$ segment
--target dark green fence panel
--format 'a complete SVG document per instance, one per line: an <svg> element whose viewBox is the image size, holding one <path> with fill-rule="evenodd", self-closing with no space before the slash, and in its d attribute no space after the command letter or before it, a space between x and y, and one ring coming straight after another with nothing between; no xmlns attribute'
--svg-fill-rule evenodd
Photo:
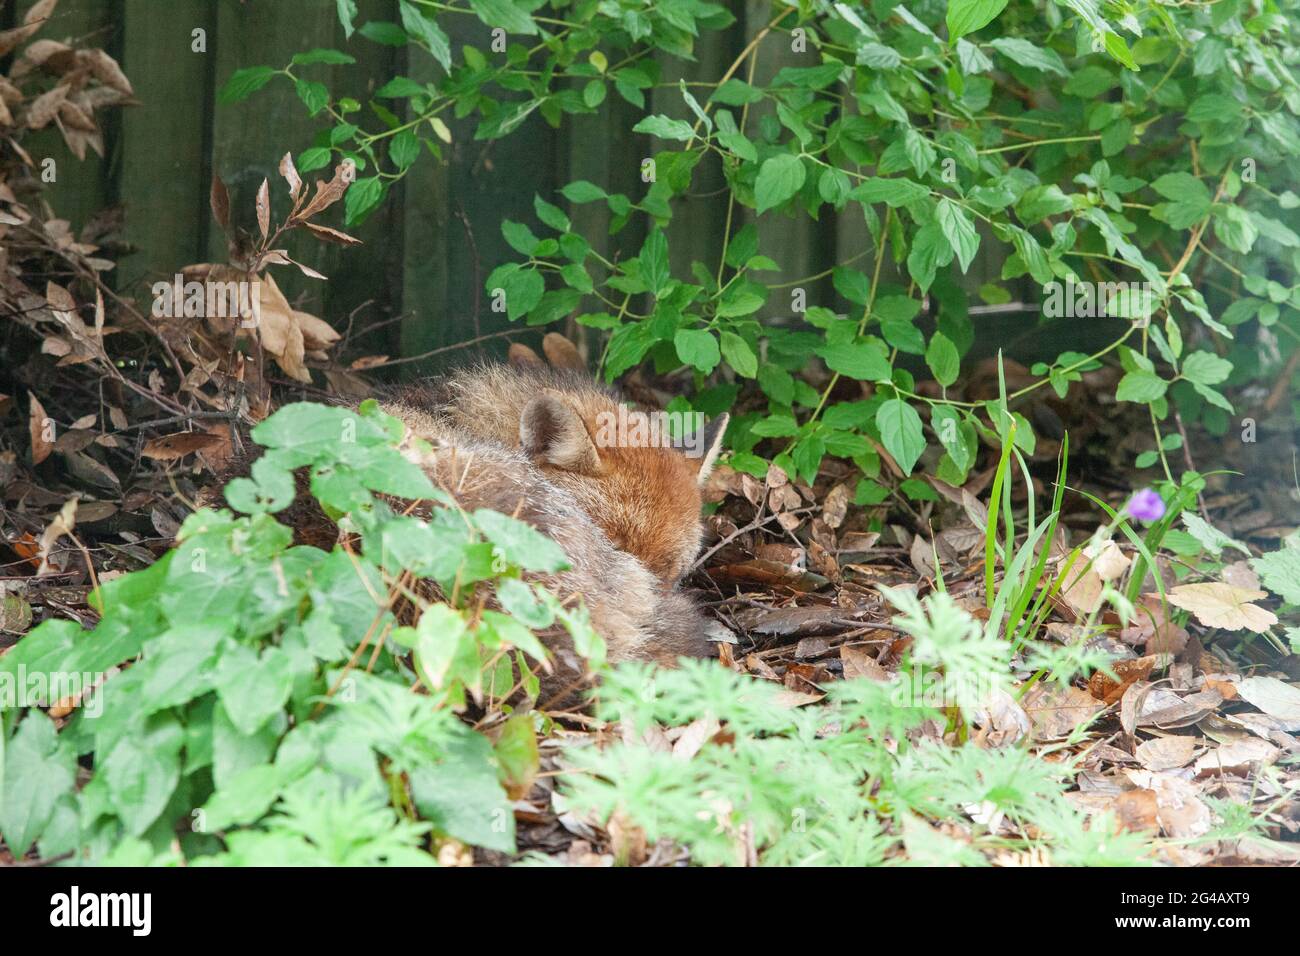
<svg viewBox="0 0 1300 956"><path fill-rule="evenodd" d="M55 129L29 139L34 159L56 158L58 177L48 197L56 209L78 227L115 200L124 207L126 238L136 251L120 261L117 286L138 293L190 262L226 260L226 239L211 221L207 198L213 171L228 183L236 224L253 231L255 193L263 178L271 180L274 215L284 215L288 198L276 166L286 150L299 156L327 124L311 116L281 77L243 103L220 105L216 92L236 69L254 65L284 66L296 52L322 46L345 50L359 60L352 66L309 65L301 73L365 104L378 86L399 73L422 81L440 76L442 68L420 49L382 46L344 34L333 0L63 0L42 36L98 44L120 59L136 90L139 104L108 115L104 157L71 158ZM411 375L473 353L451 347L482 338L482 350L502 355L507 340L491 336L510 327L483 286L493 267L518 258L500 234L502 219L525 221L543 232L533 213L534 194L565 206L558 188L580 178L638 198L645 191L640 164L658 148L653 139L630 131L643 112L611 91L594 113L565 117L557 130L536 112L508 138L493 142L474 140L476 120L445 117L453 135L439 164L424 157L366 222L352 230L365 244L345 249L294 234L285 242L291 255L330 276L327 284L282 267L274 273L289 297L343 329L354 315L354 333L381 325L353 343L360 353L410 357L437 354L402 366ZM769 214L757 220L762 249L782 266L763 318L783 322L792 318L791 284L799 279L808 305L837 303L828 272L833 265L860 255L854 265L870 273L872 244L860 208L851 203L838 216L824 206L820 221ZM729 216L721 163L711 154L697 168L690 195L677 203L669 234L674 270L685 278L696 260L715 273ZM662 60L662 85L648 95L647 109L694 121L677 82L716 81L771 18L771 6L761 0L731 5L739 20L730 31L700 37L693 62ZM639 218L613 237L605 204L592 203L569 210L578 229L606 259L638 253L646 224ZM768 82L782 67L817 63L817 48L794 49L788 34L774 32L764 40L756 62L755 82ZM466 43L492 57L489 30L472 15L442 17L457 58ZM971 290L999 275L1001 257L987 243L964 283ZM357 22L399 19L398 0L360 0ZM594 358L598 339L570 323L569 330ZM732 209L731 232L756 219L752 210ZM33 0L24 0L2 12L7 23L19 18ZM764 107L754 107L746 120L751 131L763 120ZM536 345L541 333L521 328L515 337ZM591 296L580 308L602 312L610 307ZM328 213L325 222L340 225L342 209ZM900 275L889 262L882 272L887 279ZM748 61L736 75L748 77Z"/></svg>

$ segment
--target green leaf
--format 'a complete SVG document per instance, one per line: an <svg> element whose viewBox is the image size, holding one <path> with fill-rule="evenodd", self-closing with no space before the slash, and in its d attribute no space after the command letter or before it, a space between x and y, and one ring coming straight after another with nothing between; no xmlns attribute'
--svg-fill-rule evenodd
<svg viewBox="0 0 1300 956"><path fill-rule="evenodd" d="M267 84L277 71L268 66L254 66L236 70L221 88L218 95L219 102L226 104L234 103L243 100Z"/></svg>
<svg viewBox="0 0 1300 956"><path fill-rule="evenodd" d="M950 45L956 43L957 39L981 29L995 19L1007 5L1008 0L949 0L946 20L948 29Z"/></svg>
<svg viewBox="0 0 1300 956"><path fill-rule="evenodd" d="M1264 586L1279 596L1289 604L1300 605L1300 548L1288 547L1251 560L1251 565L1259 575Z"/></svg>
<svg viewBox="0 0 1300 956"><path fill-rule="evenodd" d="M1197 514L1189 511L1183 511L1180 516L1189 533L1208 551L1216 557L1220 555L1225 547L1231 547L1249 556L1251 552L1248 547L1215 528Z"/></svg>
<svg viewBox="0 0 1300 956"><path fill-rule="evenodd" d="M1209 386L1220 384L1228 378L1233 368L1233 363L1208 351L1198 351L1185 356L1182 366L1182 376L1191 382Z"/></svg>
<svg viewBox="0 0 1300 956"><path fill-rule="evenodd" d="M747 378L754 378L758 372L758 359L754 352L745 339L734 333L724 330L721 334L721 352L730 367L738 374Z"/></svg>
<svg viewBox="0 0 1300 956"><path fill-rule="evenodd" d="M642 278L651 292L657 296L666 288L670 280L670 269L667 240L663 230L655 229L647 235L639 257Z"/></svg>
<svg viewBox="0 0 1300 956"><path fill-rule="evenodd" d="M926 362L936 381L945 388L953 384L958 377L960 365L960 356L954 343L940 332L936 332L932 337L925 353Z"/></svg>
<svg viewBox="0 0 1300 956"><path fill-rule="evenodd" d="M582 204L605 199L608 195L604 189L588 181L582 180L577 180L563 187L561 191L565 198L574 203Z"/></svg>
<svg viewBox="0 0 1300 956"><path fill-rule="evenodd" d="M137 668L141 670L138 701L141 712L147 714L183 704L208 692L213 687L217 650L234 626L232 620L221 622L211 620L175 627L150 644L145 659Z"/></svg>
<svg viewBox="0 0 1300 956"><path fill-rule="evenodd" d="M892 374L892 368L885 352L879 345L868 342L852 342L824 346L816 350L816 354L822 358L831 370L860 381L888 381Z"/></svg>
<svg viewBox="0 0 1300 956"><path fill-rule="evenodd" d="M931 425L942 446L958 470L964 474L974 462L973 446L967 442L965 432L970 426L966 425L958 411L950 405L934 405L931 412Z"/></svg>
<svg viewBox="0 0 1300 956"><path fill-rule="evenodd" d="M451 72L451 49L449 37L435 21L427 16L410 0L399 0L399 8L402 27L412 38L420 40L446 72Z"/></svg>
<svg viewBox="0 0 1300 956"><path fill-rule="evenodd" d="M300 173L311 172L324 167L329 163L332 154L330 148L316 147L304 151L298 156L297 167Z"/></svg>
<svg viewBox="0 0 1300 956"><path fill-rule="evenodd" d="M759 213L778 206L790 199L802 188L807 173L799 156L788 153L782 153L768 159L761 165L755 184L755 196Z"/></svg>
<svg viewBox="0 0 1300 956"><path fill-rule="evenodd" d="M176 788L180 775L180 751L185 737L180 726L170 714L160 713L148 720L142 733L126 735L118 739L107 754L98 754L97 771L103 775L110 797L127 835L138 836L150 827L163 811Z"/></svg>
<svg viewBox="0 0 1300 956"><path fill-rule="evenodd" d="M470 5L481 21L491 27L501 27L509 33L535 35L539 32L535 22L525 9L511 0L470 0Z"/></svg>
<svg viewBox="0 0 1300 956"><path fill-rule="evenodd" d="M674 338L674 345L682 362L706 374L712 372L722 358L718 342L712 333L706 330L684 328L677 331Z"/></svg>
<svg viewBox="0 0 1300 956"><path fill-rule="evenodd" d="M438 831L472 845L507 853L515 853L514 812L500 783L498 765L490 742L480 734L465 728L455 735L436 764L422 764L408 770L412 798L422 817L428 820Z"/></svg>
<svg viewBox="0 0 1300 956"><path fill-rule="evenodd" d="M921 420L916 411L904 400L896 398L885 401L877 411L876 422L884 446L905 474L909 474L927 445Z"/></svg>
<svg viewBox="0 0 1300 956"><path fill-rule="evenodd" d="M357 180L349 187L344 197L345 211L345 221L349 226L361 222L381 202L386 188L378 175Z"/></svg>
<svg viewBox="0 0 1300 956"><path fill-rule="evenodd" d="M293 672L290 659L284 651L274 646L268 647L259 655L247 647L240 645L227 649L222 655L217 668L215 682L218 693L228 716L236 728L245 734L251 735L264 725L271 716L283 708L288 699L293 684Z"/></svg>
<svg viewBox="0 0 1300 956"><path fill-rule="evenodd" d="M634 132L650 134L662 139L681 141L688 141L693 138L693 129L690 123L680 120L676 120L661 114L656 114L644 118L633 127Z"/></svg>
<svg viewBox="0 0 1300 956"><path fill-rule="evenodd" d="M1169 384L1153 372L1135 370L1125 374L1118 384L1116 395L1117 400L1145 404L1163 398Z"/></svg>
<svg viewBox="0 0 1300 956"><path fill-rule="evenodd" d="M966 272L978 249L980 238L968 216L956 203L945 197L938 204L936 211L936 220L957 256L962 272Z"/></svg>
<svg viewBox="0 0 1300 956"><path fill-rule="evenodd" d="M874 177L861 183L849 192L849 198L869 204L884 202L893 207L907 205L930 194L929 188L906 178L888 178Z"/></svg>
<svg viewBox="0 0 1300 956"><path fill-rule="evenodd" d="M568 567L568 562L562 548L552 539L525 523L494 511L479 509L473 513L474 523L495 546L506 560L527 570L553 573Z"/></svg>
<svg viewBox="0 0 1300 956"><path fill-rule="evenodd" d="M989 45L1015 62L1021 65L1067 77L1069 73L1060 57L1055 51L1038 46L1027 40L1016 37L1001 37L991 41Z"/></svg>
<svg viewBox="0 0 1300 956"><path fill-rule="evenodd" d="M1161 176L1152 183L1152 188L1167 199L1195 204L1208 210L1211 200L1211 195L1208 187L1192 174L1185 172L1173 172Z"/></svg>
<svg viewBox="0 0 1300 956"><path fill-rule="evenodd" d="M420 142L414 130L408 129L394 136L390 141L388 150L390 159L399 170L403 171L409 168L419 156L420 148Z"/></svg>
<svg viewBox="0 0 1300 956"><path fill-rule="evenodd" d="M0 746L0 757L3 761L3 773L0 782L0 834L13 855L20 858L39 839L53 815L56 802L64 794L72 792L76 777L75 755L71 749L61 746L52 720L39 710L30 709L12 739ZM5 733L0 720L0 736Z"/></svg>
<svg viewBox="0 0 1300 956"><path fill-rule="evenodd" d="M933 281L939 266L950 263L954 254L953 250L941 227L936 223L929 223L918 230L913 238L907 261L908 271L915 280L923 293L928 291Z"/></svg>
<svg viewBox="0 0 1300 956"><path fill-rule="evenodd" d="M501 231L507 243L517 252L524 256L532 257L541 242L527 225L508 219L502 220Z"/></svg>

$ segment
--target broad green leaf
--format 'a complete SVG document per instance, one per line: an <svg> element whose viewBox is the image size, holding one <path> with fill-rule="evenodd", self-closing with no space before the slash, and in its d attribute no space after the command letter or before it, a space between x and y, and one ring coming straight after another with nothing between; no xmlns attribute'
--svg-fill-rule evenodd
<svg viewBox="0 0 1300 956"><path fill-rule="evenodd" d="M954 44L961 37L979 30L994 20L1007 6L1007 0L949 0L946 20L948 29L950 44Z"/></svg>
<svg viewBox="0 0 1300 956"><path fill-rule="evenodd" d="M877 411L876 422L884 446L905 474L910 473L926 446L922 423L918 414L906 401L897 398L887 400Z"/></svg>
<svg viewBox="0 0 1300 956"><path fill-rule="evenodd" d="M806 171L802 161L798 155L783 153L768 159L761 165L755 185L755 196L759 213L780 205L796 194L804 184Z"/></svg>

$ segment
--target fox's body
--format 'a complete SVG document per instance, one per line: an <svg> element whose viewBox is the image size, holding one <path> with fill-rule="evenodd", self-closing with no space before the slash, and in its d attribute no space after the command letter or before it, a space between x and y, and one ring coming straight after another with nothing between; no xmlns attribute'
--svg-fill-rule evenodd
<svg viewBox="0 0 1300 956"><path fill-rule="evenodd" d="M482 365L432 383L405 389L381 407L434 449L422 464L430 477L464 509L490 508L521 519L559 543L572 567L545 581L562 598L580 594L590 612L592 623L605 640L609 661L650 660L671 665L680 656L708 656L704 617L675 586L698 553L701 535L699 486L711 466L725 420L713 424L707 453L693 460L675 448L601 446L596 440L596 416L620 409L616 396L577 373L522 366ZM295 528L301 541L327 547L336 530L310 500L299 500L284 518ZM565 637L549 640L563 680L572 680L579 670Z"/></svg>
<svg viewBox="0 0 1300 956"><path fill-rule="evenodd" d="M509 449L503 441L481 436L455 424L445 407L424 408L406 401L384 404L384 411L402 420L413 434L433 444L434 452L424 466L432 479L464 509L490 508L521 519L556 541L567 554L571 568L546 581L561 598L576 593L584 599L596 630L606 639L609 660L651 660L671 665L679 656L704 656L710 647L704 636L705 622L689 599L632 553L615 546L591 512L589 504L556 480L555 470L538 467L519 447ZM695 528L686 562L693 558L699 535L698 510L689 523ZM600 502L606 520L619 521L616 502ZM560 660L564 670L570 670L576 662ZM551 646L562 658L567 651L561 646Z"/></svg>
<svg viewBox="0 0 1300 956"><path fill-rule="evenodd" d="M414 430L444 428L524 454L548 482L570 493L615 547L636 557L664 583L674 584L685 574L698 552L701 539L701 483L710 470L725 419L712 424L696 459L675 448L645 443L602 443L602 426L619 416L645 416L645 412L623 408L616 394L596 384L584 373L528 366L482 365L457 372L433 385L413 388L384 410L406 421Z"/></svg>

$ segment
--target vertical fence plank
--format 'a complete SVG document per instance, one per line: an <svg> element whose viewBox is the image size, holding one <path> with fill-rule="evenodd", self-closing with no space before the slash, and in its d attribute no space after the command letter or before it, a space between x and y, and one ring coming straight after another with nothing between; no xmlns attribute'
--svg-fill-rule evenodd
<svg viewBox="0 0 1300 956"><path fill-rule="evenodd" d="M230 191L232 223L253 229L255 194L264 177L271 181L273 219L281 218L288 206L287 189L276 168L285 151L298 155L311 144L314 133L325 124L319 117L312 119L285 79L276 76L269 85L240 103L215 105L212 140L213 170L222 176ZM218 90L236 69L259 65L281 68L298 52L333 45L335 18L333 6L307 0L248 0L242 3L223 2L218 5L215 38L216 86ZM319 312L326 292L320 282L301 276L295 269L278 268L273 275L291 301L305 292L304 306L308 311ZM297 233L288 235L286 245L292 257L313 266L321 255L320 242ZM209 237L208 252L213 261L226 261L225 239L215 227ZM326 83L330 78L327 66L316 65L303 68L303 74ZM322 220L336 226L341 220L341 208L330 209Z"/></svg>
<svg viewBox="0 0 1300 956"><path fill-rule="evenodd" d="M494 266L519 258L502 237L500 226L504 218L534 223L533 194L551 195L557 184L558 137L536 111L504 141L474 141L477 117L449 122L454 142L443 151L450 164L433 170L424 163L405 179L406 208L402 340L404 355L417 355L509 327L505 314L493 312L483 285ZM472 17L444 18L442 22L452 41L453 58L460 60L462 44L473 44L491 60L505 55L490 51L488 29ZM424 51L412 50L408 74L417 81L442 74ZM411 363L406 372L414 375L465 358L470 353L438 355L432 363ZM504 343L485 343L483 351L503 355ZM535 38L512 37L510 42L535 42Z"/></svg>
<svg viewBox="0 0 1300 956"><path fill-rule="evenodd" d="M820 221L814 221L799 211L792 217L774 211L757 218L760 250L775 259L781 271L765 277L774 284L786 283L820 272L834 262L834 213L823 206ZM766 86L782 68L816 66L820 61L815 45L809 43L806 50L798 52L792 49L789 34L772 31L753 55L758 57L753 78L755 85ZM773 15L770 5L756 0L745 3L747 39L755 36L770 22ZM788 318L791 313L790 290L781 290L771 297L759 316L763 320ZM803 283L808 305L831 304L833 293L829 278ZM763 101L750 109L749 122L751 128L775 111ZM754 213L747 209L746 221L755 221Z"/></svg>
<svg viewBox="0 0 1300 956"><path fill-rule="evenodd" d="M643 111L621 97L610 82L605 100L595 114L568 116L560 131L560 157L566 168L557 185L562 186L572 181L585 180L599 185L610 193L622 193L637 201L648 187L641 179L640 164L648 152L649 139L630 133ZM615 237L609 234L611 215L605 202L569 205L560 197L546 197L567 208L575 232L582 236L594 250L611 262L636 255L644 241L645 223L643 217L634 217ZM586 352L590 362L599 354L599 335L572 323L566 331ZM591 311L606 311L605 303L589 296L579 308ZM604 267L590 260L586 265L598 282Z"/></svg>
<svg viewBox="0 0 1300 956"><path fill-rule="evenodd" d="M357 247L321 246L317 251L321 271L329 277L324 315L341 330L354 310L358 310L354 325L354 337L366 328L395 315L401 309L402 205L400 192L395 192L363 223L347 230L364 243ZM350 97L363 104L360 114L369 126L378 124L367 106L376 90L398 72L398 48L375 43L355 34L348 40L341 22L336 21L333 46L358 59L355 64L336 66L330 84L333 97ZM397 0L360 0L355 25L358 29L368 21L396 21ZM396 326L389 328L390 334L378 333L355 342L356 347L370 354L394 353L399 344ZM428 163L430 158L423 155L421 163Z"/></svg>
<svg viewBox="0 0 1300 956"><path fill-rule="evenodd" d="M126 0L121 14L124 26L123 69L131 80L139 106L126 109L122 119L121 156L118 191L124 206L125 237L138 251L121 260L121 287L132 291L139 282L150 283L206 256L208 139L207 124L213 77L213 8L206 0L176 0L162 5L150 0ZM197 43L207 45L207 51L195 50L194 30L204 30Z"/></svg>
<svg viewBox="0 0 1300 956"><path fill-rule="evenodd" d="M712 275L717 269L727 217L728 197L720 159L716 154L707 153L696 167L689 195L676 201L673 219L668 232L670 258L674 274L683 279L690 277L692 263L699 260ZM663 86L655 90L651 102L651 112L664 114L693 124L698 120L682 94L680 83L685 80L688 89L702 105L712 89L689 86L693 81L716 81L729 66L736 52L726 33L704 33L695 43L695 62L686 62L665 56L661 57ZM732 228L738 228L738 218Z"/></svg>

